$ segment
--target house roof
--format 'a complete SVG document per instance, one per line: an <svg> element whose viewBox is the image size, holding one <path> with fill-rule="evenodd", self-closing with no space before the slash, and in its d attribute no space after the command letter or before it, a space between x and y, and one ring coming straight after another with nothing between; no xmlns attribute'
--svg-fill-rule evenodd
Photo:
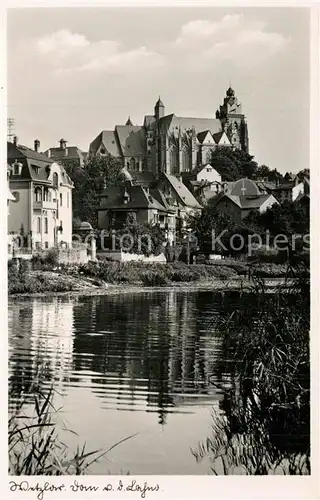
<svg viewBox="0 0 320 500"><path fill-rule="evenodd" d="M22 145L15 146L13 143L7 142L7 154L8 164L13 164L16 160L22 164L21 174L16 177L12 171L10 180L31 180L50 184L52 180L48 180L50 172L50 168L55 162L42 153L38 153ZM73 186L73 183L62 165L59 164L59 166L63 180L67 185Z"/></svg>
<svg viewBox="0 0 320 500"><path fill-rule="evenodd" d="M296 185L294 181L290 182L286 182L282 183L278 186L275 187L271 190L275 191L290 190Z"/></svg>
<svg viewBox="0 0 320 500"><path fill-rule="evenodd" d="M7 142L7 153L8 163L12 163L11 160L19 159L23 159L34 160L40 162L47 164L55 162L42 153L39 153L23 145L15 145L11 142Z"/></svg>
<svg viewBox="0 0 320 500"><path fill-rule="evenodd" d="M184 205L189 207L196 208L202 208L201 206L192 194L184 184L176 177L175 176L164 173L163 174L163 175L167 180L170 184Z"/></svg>
<svg viewBox="0 0 320 500"><path fill-rule="evenodd" d="M233 195L229 193L225 193L219 200L219 202L225 198L229 199L234 203L241 209L243 210L250 209L256 209L260 208L263 203L273 195L267 194L261 194L254 197L255 196L241 196Z"/></svg>
<svg viewBox="0 0 320 500"><path fill-rule="evenodd" d="M249 179L245 178L235 181L231 189L230 194L234 196L241 196L245 197L249 195L252 196L261 194L260 193L259 189L256 183Z"/></svg>
<svg viewBox="0 0 320 500"><path fill-rule="evenodd" d="M85 155L77 146L68 146L65 150L60 148L60 147L49 148L44 154L48 156L49 153L51 158L55 160L63 159L70 160L80 160L80 162L83 162Z"/></svg>
<svg viewBox="0 0 320 500"><path fill-rule="evenodd" d="M100 206L100 210L117 210L140 209L156 209L160 211L166 211L165 206L158 201L153 195L153 194L140 185L131 185L125 184L121 186L109 187L100 196L103 200L102 206ZM124 203L123 198L126 191L129 195L129 199L127 203Z"/></svg>

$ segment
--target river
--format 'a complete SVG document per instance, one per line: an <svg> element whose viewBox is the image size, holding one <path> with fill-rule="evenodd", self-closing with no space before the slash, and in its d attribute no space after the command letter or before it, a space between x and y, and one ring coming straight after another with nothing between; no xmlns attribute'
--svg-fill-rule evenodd
<svg viewBox="0 0 320 500"><path fill-rule="evenodd" d="M34 380L39 366L46 366L40 381L41 389L46 390L53 384L56 390L54 405L60 407L59 422L64 441L72 450L86 442L88 451L101 448L106 449L127 436L135 434L132 438L119 445L90 469L90 474L209 474L208 462L197 463L190 450L210 434L213 410L219 411L219 402L222 398L222 389L228 382L228 361L220 358L220 339L216 328L217 317L232 308L232 299L222 299L221 295L210 292L185 292L173 291L84 297L59 297L12 299L9 303L9 410L13 411ZM73 430L77 435L66 431L64 427Z"/></svg>

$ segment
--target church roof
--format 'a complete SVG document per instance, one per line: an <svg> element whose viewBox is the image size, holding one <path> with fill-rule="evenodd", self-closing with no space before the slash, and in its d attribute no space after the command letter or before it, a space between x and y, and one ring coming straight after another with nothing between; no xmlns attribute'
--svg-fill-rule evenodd
<svg viewBox="0 0 320 500"><path fill-rule="evenodd" d="M146 115L144 118L144 125L145 127L149 127L150 125L156 121L155 117L152 115Z"/></svg>
<svg viewBox="0 0 320 500"><path fill-rule="evenodd" d="M160 106L164 107L164 105L160 98L160 95L159 98L157 102L156 103L156 107L160 107Z"/></svg>
<svg viewBox="0 0 320 500"><path fill-rule="evenodd" d="M205 130L203 131L198 133L197 136L198 141L202 144L208 133L212 135L210 131L211 130Z"/></svg>
<svg viewBox="0 0 320 500"><path fill-rule="evenodd" d="M220 131L212 134L214 139L216 143L216 144L220 144L219 143L222 137L225 133L224 131Z"/></svg>
<svg viewBox="0 0 320 500"><path fill-rule="evenodd" d="M194 127L196 135L204 131L209 131L213 134L221 131L221 123L219 119L205 118L179 117L173 114L164 117L160 119L160 127L165 131L177 132L178 134L179 129L183 132L190 130Z"/></svg>
<svg viewBox="0 0 320 500"><path fill-rule="evenodd" d="M139 126L126 126L116 126L115 131L118 137L119 142L123 156L145 156L146 147L145 140L145 132L143 128Z"/></svg>
<svg viewBox="0 0 320 500"><path fill-rule="evenodd" d="M121 151L118 144L117 138L114 131L105 130L100 133L97 137L90 145L89 152L94 155L96 154L101 144L111 156L117 157L121 156Z"/></svg>

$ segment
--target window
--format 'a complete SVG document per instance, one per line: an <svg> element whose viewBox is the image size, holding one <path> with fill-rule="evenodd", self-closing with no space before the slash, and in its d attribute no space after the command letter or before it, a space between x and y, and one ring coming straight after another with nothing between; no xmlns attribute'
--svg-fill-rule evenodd
<svg viewBox="0 0 320 500"><path fill-rule="evenodd" d="M49 244L46 240L45 244L45 248L48 249L49 245Z"/></svg>
<svg viewBox="0 0 320 500"><path fill-rule="evenodd" d="M39 217L37 217L37 233L41 233L41 218Z"/></svg>
<svg viewBox="0 0 320 500"><path fill-rule="evenodd" d="M47 234L48 234L48 219L49 218L45 217L44 222L44 233Z"/></svg>
<svg viewBox="0 0 320 500"><path fill-rule="evenodd" d="M58 175L57 173L53 173L53 185L54 187L58 187L58 181L59 183Z"/></svg>
<svg viewBox="0 0 320 500"><path fill-rule="evenodd" d="M100 152L102 155L105 155L106 151L103 147L102 149L101 147Z"/></svg>
<svg viewBox="0 0 320 500"><path fill-rule="evenodd" d="M62 206L63 202L63 196L61 192L60 194L60 206Z"/></svg>
<svg viewBox="0 0 320 500"><path fill-rule="evenodd" d="M16 203L20 201L20 193L15 191L13 192L12 193L12 194L14 198L15 199L11 201L15 203Z"/></svg>
<svg viewBox="0 0 320 500"><path fill-rule="evenodd" d="M36 188L35 191L35 201L37 202L41 202L42 200L42 192L41 188Z"/></svg>
<svg viewBox="0 0 320 500"><path fill-rule="evenodd" d="M13 175L20 175L20 170L21 164L19 163L14 163L13 166Z"/></svg>

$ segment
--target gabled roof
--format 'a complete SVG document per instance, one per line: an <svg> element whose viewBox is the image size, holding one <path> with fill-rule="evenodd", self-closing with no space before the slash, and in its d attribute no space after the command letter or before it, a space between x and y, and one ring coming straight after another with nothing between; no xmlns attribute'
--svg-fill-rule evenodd
<svg viewBox="0 0 320 500"><path fill-rule="evenodd" d="M221 139L224 134L227 136L228 135L224 132L226 131L219 131L221 132L217 132L213 134L214 142L215 140L216 144L220 144L219 143Z"/></svg>
<svg viewBox="0 0 320 500"><path fill-rule="evenodd" d="M144 127L148 127L153 124L156 120L154 116L152 115L146 115L144 118Z"/></svg>
<svg viewBox="0 0 320 500"><path fill-rule="evenodd" d="M137 185L122 184L124 185L109 187L99 197L103 199L103 203L100 207L100 210L119 210L142 209L155 209L161 211L166 211L166 209L150 192L141 186ZM125 192L129 194L129 199L127 203L124 203L124 194Z"/></svg>
<svg viewBox="0 0 320 500"><path fill-rule="evenodd" d="M145 156L146 145L145 144L145 132L143 128L139 126L122 126L117 125L115 129L121 149L121 151L123 156Z"/></svg>
<svg viewBox="0 0 320 500"><path fill-rule="evenodd" d="M261 194L254 197L255 196L241 196L233 195L229 193L225 193L218 201L219 202L224 199L226 198L230 200L237 205L240 209L244 210L249 209L258 209L262 206L264 202L272 196L271 194Z"/></svg>
<svg viewBox="0 0 320 500"><path fill-rule="evenodd" d="M103 146L110 155L114 157L121 157L121 150L119 147L116 135L114 131L104 130L106 131L102 131L90 145L89 150L89 154L95 155L100 147Z"/></svg>
<svg viewBox="0 0 320 500"><path fill-rule="evenodd" d="M168 181L184 205L189 207L196 208L202 208L201 206L192 194L184 184L176 177L175 176L164 173L162 174L167 181Z"/></svg>
<svg viewBox="0 0 320 500"><path fill-rule="evenodd" d="M211 134L210 130L205 130L203 131L198 133L197 136L198 141L202 144L209 133L212 138L213 138L212 134Z"/></svg>

